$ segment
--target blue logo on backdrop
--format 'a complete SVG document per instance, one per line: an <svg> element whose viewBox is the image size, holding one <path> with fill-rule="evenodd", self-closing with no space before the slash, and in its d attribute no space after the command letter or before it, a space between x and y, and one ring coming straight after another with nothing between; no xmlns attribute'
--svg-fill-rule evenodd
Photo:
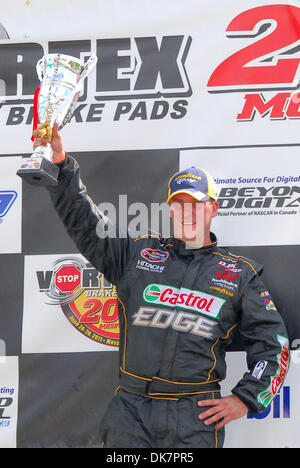
<svg viewBox="0 0 300 468"><path fill-rule="evenodd" d="M17 197L17 192L16 192L12 190L10 191L0 191L0 223L4 222L3 221L4 216L5 217L15 201Z"/></svg>
<svg viewBox="0 0 300 468"><path fill-rule="evenodd" d="M256 415L247 414L247 419L264 419L271 414L273 419L287 418L291 418L291 408L290 387L285 385L280 392L276 395L273 401L266 410Z"/></svg>

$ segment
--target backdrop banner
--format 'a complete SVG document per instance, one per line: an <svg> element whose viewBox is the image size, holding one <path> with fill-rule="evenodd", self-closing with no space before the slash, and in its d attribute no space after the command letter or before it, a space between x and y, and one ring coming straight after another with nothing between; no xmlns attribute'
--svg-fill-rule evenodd
<svg viewBox="0 0 300 468"><path fill-rule="evenodd" d="M97 66L84 83L71 121L62 131L66 149L79 163L83 180L95 204L115 207L117 218L137 227L140 206L155 214L167 197L169 179L176 171L192 166L204 168L214 176L217 185L220 208L212 227L221 245L229 247L231 252L251 258L264 265L263 279L286 323L293 353L290 371L281 392L265 412L255 417L250 415L227 426L226 447L300 447L298 394L300 382L299 369L300 322L299 318L300 208L299 122L300 116L300 8L298 0L212 0L208 2L172 0L161 0L159 6L146 0L78 1L52 0L51 7L37 0L12 0L1 5L0 24L0 255L1 304L0 355L0 447L91 447L100 447L99 423L118 383L118 350L120 334L115 287L82 256L68 236L53 208L47 190L26 184L16 174L23 158L32 154L33 98L39 82L35 64L47 53L68 54L86 61L92 53L98 56ZM223 387L223 394L229 393L246 369L242 342L238 335L228 352L228 375Z"/></svg>

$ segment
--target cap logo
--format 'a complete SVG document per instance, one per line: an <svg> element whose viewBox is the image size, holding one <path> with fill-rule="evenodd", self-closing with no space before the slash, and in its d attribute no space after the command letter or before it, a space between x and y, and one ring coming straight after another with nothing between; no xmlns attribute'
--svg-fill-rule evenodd
<svg viewBox="0 0 300 468"><path fill-rule="evenodd" d="M202 180L202 177L201 176L197 176L191 173L187 173L183 174L175 178L176 183L179 179L186 178L190 178L200 180L198 181Z"/></svg>

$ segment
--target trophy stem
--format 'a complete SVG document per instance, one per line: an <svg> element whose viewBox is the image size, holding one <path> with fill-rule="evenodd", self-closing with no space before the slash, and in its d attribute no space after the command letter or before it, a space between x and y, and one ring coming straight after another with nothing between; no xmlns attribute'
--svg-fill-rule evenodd
<svg viewBox="0 0 300 468"><path fill-rule="evenodd" d="M34 152L32 155L32 157L43 157L52 163L52 159L53 151L50 143L48 143L45 145L36 147L34 150Z"/></svg>

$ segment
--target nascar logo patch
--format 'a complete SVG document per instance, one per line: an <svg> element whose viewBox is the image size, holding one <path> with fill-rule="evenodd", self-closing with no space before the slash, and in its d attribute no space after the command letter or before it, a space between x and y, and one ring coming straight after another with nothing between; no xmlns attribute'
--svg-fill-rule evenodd
<svg viewBox="0 0 300 468"><path fill-rule="evenodd" d="M167 259L169 255L168 252L160 251L162 250L156 249L146 248L141 251L141 256L145 259L151 262L165 262Z"/></svg>

